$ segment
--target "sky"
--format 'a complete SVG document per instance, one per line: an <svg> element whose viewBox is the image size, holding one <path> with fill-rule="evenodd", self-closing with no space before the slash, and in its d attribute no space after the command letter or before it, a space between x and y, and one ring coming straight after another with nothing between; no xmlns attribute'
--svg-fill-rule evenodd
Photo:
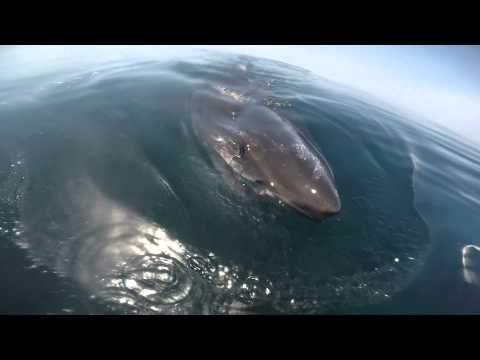
<svg viewBox="0 0 480 360"><path fill-rule="evenodd" d="M163 57L187 55L192 48L213 49L262 57L281 61L305 68L323 77L349 87L364 91L393 105L442 125L480 145L480 46L419 46L374 46L354 45L327 46L237 45L214 46L208 45L182 46L123 46L42 46L0 47L0 81L39 74L44 71L79 66L91 66L95 64L121 58L134 58L140 56Z"/></svg>

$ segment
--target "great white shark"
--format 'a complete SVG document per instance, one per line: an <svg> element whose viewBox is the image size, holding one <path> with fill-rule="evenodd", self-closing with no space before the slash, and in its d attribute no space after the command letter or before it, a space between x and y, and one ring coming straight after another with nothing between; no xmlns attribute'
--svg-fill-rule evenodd
<svg viewBox="0 0 480 360"><path fill-rule="evenodd" d="M206 86L192 93L191 104L193 130L204 145L213 150L213 157L220 161L215 162L226 168L245 186L247 182L252 185L258 195L270 196L283 202L311 218L320 220L339 212L341 208L341 201L337 190L333 172L326 159L312 141L289 121L251 96L248 92L241 93L223 86Z"/></svg>

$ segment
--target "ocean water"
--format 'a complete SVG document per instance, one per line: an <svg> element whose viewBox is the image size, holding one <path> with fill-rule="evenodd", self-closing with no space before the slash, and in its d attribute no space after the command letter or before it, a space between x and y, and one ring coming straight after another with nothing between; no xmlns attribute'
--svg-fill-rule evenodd
<svg viewBox="0 0 480 360"><path fill-rule="evenodd" d="M77 64L81 54L62 54L55 63L25 55L39 50L10 48L0 51L0 125L0 291L0 314L393 314L480 313L480 289L471 273L462 264L462 247L478 244L480 197L480 151L475 145L423 120L359 92L322 79L307 70L264 59L207 52L191 55L145 56ZM248 197L234 190L211 163L209 153L192 131L190 99L195 90L214 85L240 92L247 86L254 89L259 100L310 136L332 166L342 203L342 212L321 222L310 220L289 207L261 197Z"/></svg>

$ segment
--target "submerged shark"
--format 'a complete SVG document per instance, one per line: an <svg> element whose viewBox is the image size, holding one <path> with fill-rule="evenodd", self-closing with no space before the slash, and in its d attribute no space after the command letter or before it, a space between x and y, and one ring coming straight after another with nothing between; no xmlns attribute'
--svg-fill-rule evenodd
<svg viewBox="0 0 480 360"><path fill-rule="evenodd" d="M266 195L285 203L311 218L320 220L339 212L341 208L341 202L336 186L334 175L326 159L308 138L288 121L268 107L239 92L223 87L211 87L199 89L193 93L191 103L193 129L199 138L208 148L212 149L214 162L227 169L230 174L245 186L249 183L258 195Z"/></svg>

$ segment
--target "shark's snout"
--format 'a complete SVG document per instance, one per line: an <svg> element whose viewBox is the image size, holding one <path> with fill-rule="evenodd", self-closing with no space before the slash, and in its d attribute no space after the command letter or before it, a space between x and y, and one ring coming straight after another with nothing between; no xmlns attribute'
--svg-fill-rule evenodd
<svg viewBox="0 0 480 360"><path fill-rule="evenodd" d="M321 187L305 189L296 189L288 193L286 201L288 202L295 208L312 219L321 220L336 214L340 212L341 208L341 201L334 183L329 182Z"/></svg>
<svg viewBox="0 0 480 360"><path fill-rule="evenodd" d="M335 200L322 203L323 204L301 203L293 203L292 206L304 214L313 219L318 220L322 220L326 218L334 215L340 212L341 208L341 203L339 198L336 198Z"/></svg>

